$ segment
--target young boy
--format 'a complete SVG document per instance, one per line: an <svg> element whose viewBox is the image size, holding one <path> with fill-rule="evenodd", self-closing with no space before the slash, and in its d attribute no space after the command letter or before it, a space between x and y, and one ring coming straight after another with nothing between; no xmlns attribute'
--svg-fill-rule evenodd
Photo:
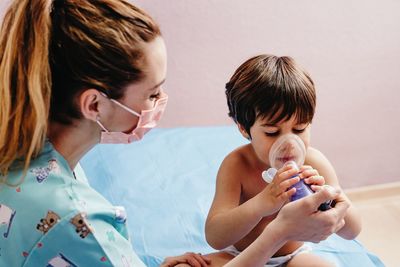
<svg viewBox="0 0 400 267"><path fill-rule="evenodd" d="M315 112L316 96L313 80L289 57L278 57L270 55L259 55L248 60L238 68L226 86L226 93L230 116L236 123L240 132L250 143L236 149L227 156L222 163L218 172L215 196L206 223L206 237L209 244L216 249L222 250L225 257L229 254L232 258L240 253L256 239L268 223L274 219L282 206L288 202L295 189L288 189L300 178L290 178L298 174L307 184L320 186L326 183L336 188L340 188L338 179L332 166L323 154L310 146L310 126ZM262 172L271 167L268 157L271 146L278 137L289 133L298 135L304 143L306 148L305 164L298 170L289 164L279 170L270 185L262 179ZM301 242L291 241L282 246L265 266L280 266L285 264L289 267L302 266L333 266L331 263L309 252L310 248ZM353 239L359 234L361 227L359 218L351 206L345 218L345 225L336 233L346 239ZM342 196L348 201L348 197Z"/></svg>

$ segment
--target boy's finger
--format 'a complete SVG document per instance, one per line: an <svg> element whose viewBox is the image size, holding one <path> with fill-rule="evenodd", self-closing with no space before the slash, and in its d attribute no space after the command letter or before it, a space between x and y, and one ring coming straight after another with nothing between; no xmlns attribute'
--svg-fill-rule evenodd
<svg viewBox="0 0 400 267"><path fill-rule="evenodd" d="M300 179L297 175L296 177L290 178L283 181L278 185L281 192L284 191L285 191L289 188L301 180Z"/></svg>
<svg viewBox="0 0 400 267"><path fill-rule="evenodd" d="M308 184L313 184L317 185L322 186L325 184L325 180L323 176L317 175L316 176L308 177L310 178L305 178L304 181Z"/></svg>
<svg viewBox="0 0 400 267"><path fill-rule="evenodd" d="M290 168L290 169L285 171L278 175L277 175L276 179L277 178L276 182L279 183L282 181L292 177L298 174L298 170L294 169L295 168Z"/></svg>
<svg viewBox="0 0 400 267"><path fill-rule="evenodd" d="M318 171L315 169L311 169L313 168L305 170L301 172L300 172L299 176L301 177L299 178L305 178L307 177L319 175Z"/></svg>
<svg viewBox="0 0 400 267"><path fill-rule="evenodd" d="M282 200L287 201L291 198L294 193L295 195L296 189L297 188L291 188L291 189L281 194L281 196Z"/></svg>
<svg viewBox="0 0 400 267"><path fill-rule="evenodd" d="M277 175L279 175L291 169L293 169L293 166L289 164L283 167L277 171Z"/></svg>
<svg viewBox="0 0 400 267"><path fill-rule="evenodd" d="M301 172L307 170L307 169L311 169L313 168L309 165L302 165L304 166L300 167L300 170Z"/></svg>

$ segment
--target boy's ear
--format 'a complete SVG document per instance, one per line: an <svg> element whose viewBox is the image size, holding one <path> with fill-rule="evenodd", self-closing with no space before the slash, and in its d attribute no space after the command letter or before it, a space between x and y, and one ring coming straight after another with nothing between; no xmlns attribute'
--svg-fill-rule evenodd
<svg viewBox="0 0 400 267"><path fill-rule="evenodd" d="M249 140L251 140L250 136L245 129L240 123L237 123L238 128L243 137Z"/></svg>

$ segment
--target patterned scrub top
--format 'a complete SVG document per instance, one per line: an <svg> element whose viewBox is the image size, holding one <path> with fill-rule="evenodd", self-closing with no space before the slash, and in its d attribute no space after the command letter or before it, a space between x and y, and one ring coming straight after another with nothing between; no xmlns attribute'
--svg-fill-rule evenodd
<svg viewBox="0 0 400 267"><path fill-rule="evenodd" d="M0 266L15 267L20 266L49 267L120 266L124 267L131 266L140 267L145 266L134 252L129 239L126 224L126 216L124 208L113 206L87 183L84 178L76 177L65 160L54 148L51 143L47 141L40 155L32 161L22 184L17 187L10 187L3 184L0 189ZM23 174L22 169L8 173L8 180L11 184L19 181Z"/></svg>

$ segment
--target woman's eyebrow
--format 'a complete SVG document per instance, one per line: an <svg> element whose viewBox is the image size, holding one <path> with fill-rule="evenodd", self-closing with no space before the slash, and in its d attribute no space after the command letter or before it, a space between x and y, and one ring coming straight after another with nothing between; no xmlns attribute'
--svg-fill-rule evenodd
<svg viewBox="0 0 400 267"><path fill-rule="evenodd" d="M163 79L163 80L154 86L148 89L149 90L153 90L157 88L163 84L164 82L165 84L166 79Z"/></svg>

